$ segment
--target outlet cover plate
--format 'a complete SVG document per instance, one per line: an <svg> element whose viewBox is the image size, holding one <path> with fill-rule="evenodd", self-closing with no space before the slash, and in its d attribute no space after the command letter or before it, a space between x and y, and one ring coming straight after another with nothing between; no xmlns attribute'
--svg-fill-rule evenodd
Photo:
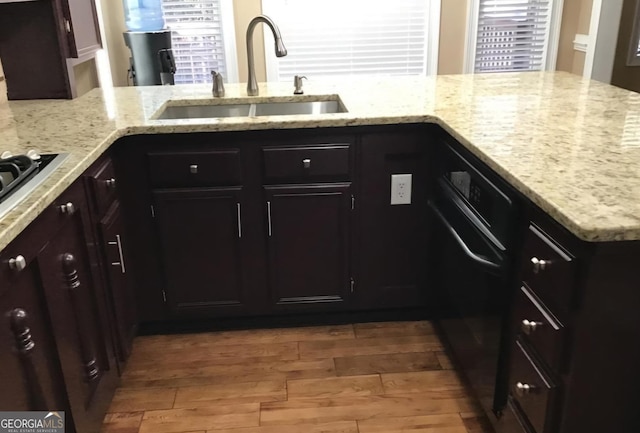
<svg viewBox="0 0 640 433"><path fill-rule="evenodd" d="M411 204L412 186L412 174L395 174L391 176L391 192L390 205L396 205Z"/></svg>

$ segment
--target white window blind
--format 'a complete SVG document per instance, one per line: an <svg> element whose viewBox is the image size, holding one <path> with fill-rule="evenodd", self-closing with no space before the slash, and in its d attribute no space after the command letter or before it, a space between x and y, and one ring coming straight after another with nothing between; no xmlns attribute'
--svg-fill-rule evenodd
<svg viewBox="0 0 640 433"><path fill-rule="evenodd" d="M211 70L219 71L225 78L229 77L230 63L227 55L229 43L224 39L230 37L224 31L225 26L233 27L233 23L224 22L222 10L222 0L162 0L163 10L167 27L172 31L172 47L177 70L175 76L175 84L198 83L211 82Z"/></svg>
<svg viewBox="0 0 640 433"><path fill-rule="evenodd" d="M396 0L391 3L381 0L263 0L263 12L274 20L279 27L289 55L276 59L273 47L273 38L269 31L265 32L265 42L267 53L267 77L269 81L290 81L294 75L307 75L311 77L323 77L345 75L426 75L427 67L429 3L434 0Z"/></svg>
<svg viewBox="0 0 640 433"><path fill-rule="evenodd" d="M544 69L549 41L552 12L552 0L479 0L479 4L475 58L475 72L527 71Z"/></svg>

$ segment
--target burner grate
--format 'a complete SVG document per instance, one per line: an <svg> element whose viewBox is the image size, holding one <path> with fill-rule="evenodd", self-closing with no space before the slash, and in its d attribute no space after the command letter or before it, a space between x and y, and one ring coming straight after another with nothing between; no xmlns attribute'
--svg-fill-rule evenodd
<svg viewBox="0 0 640 433"><path fill-rule="evenodd" d="M4 201L14 190L33 176L37 172L40 165L40 161L35 161L25 155L21 155L0 160L0 203Z"/></svg>
<svg viewBox="0 0 640 433"><path fill-rule="evenodd" d="M0 159L0 218L1 218L27 196L43 181L52 173L57 169L68 156L68 154L53 154L37 155L34 151L29 151L31 156L36 155L34 158L24 155Z"/></svg>

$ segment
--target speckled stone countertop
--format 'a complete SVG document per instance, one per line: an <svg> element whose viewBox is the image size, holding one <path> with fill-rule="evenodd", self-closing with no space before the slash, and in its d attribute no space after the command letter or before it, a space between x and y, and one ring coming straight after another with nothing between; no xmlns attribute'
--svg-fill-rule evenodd
<svg viewBox="0 0 640 433"><path fill-rule="evenodd" d="M0 250L6 246L119 137L135 134L299 128L430 122L442 125L476 155L511 184L577 236L588 241L640 240L640 95L565 73L533 73L527 73L343 80L333 82L317 80L305 82L305 97L339 95L348 113L288 116L244 117L219 119L155 120L154 115L166 104L184 104L186 100L213 101L209 85L97 89L74 101L19 101L0 104L0 149L20 154L33 147L44 153L70 152L70 156L61 167L28 197L0 220ZM295 98L288 83L260 85L260 98ZM243 84L226 84L226 99L247 99Z"/></svg>

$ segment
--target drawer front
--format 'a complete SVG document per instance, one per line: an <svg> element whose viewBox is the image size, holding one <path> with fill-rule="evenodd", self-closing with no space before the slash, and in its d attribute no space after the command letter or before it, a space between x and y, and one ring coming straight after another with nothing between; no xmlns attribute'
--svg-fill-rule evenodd
<svg viewBox="0 0 640 433"><path fill-rule="evenodd" d="M553 421L553 410L557 389L553 382L535 362L519 338L515 343L510 375L511 385L511 394L531 425L537 433L545 433L545 425L551 425Z"/></svg>
<svg viewBox="0 0 640 433"><path fill-rule="evenodd" d="M512 396L509 396L507 406L503 413L503 416L499 419L499 423L496 427L496 433L536 433L517 403Z"/></svg>
<svg viewBox="0 0 640 433"><path fill-rule="evenodd" d="M350 144L337 144L336 145L280 147L263 148L265 183L332 181L343 181L349 179L350 155Z"/></svg>
<svg viewBox="0 0 640 433"><path fill-rule="evenodd" d="M152 153L148 155L149 160L150 180L152 186L159 187L213 186L241 185L242 181L240 157L240 149L226 149L201 152L172 152Z"/></svg>
<svg viewBox="0 0 640 433"><path fill-rule="evenodd" d="M515 304L514 315L520 330L524 337L533 347L540 356L548 365L553 371L560 371L563 355L563 347L565 343L565 328L559 320L541 304L539 300L525 285L520 288Z"/></svg>
<svg viewBox="0 0 640 433"><path fill-rule="evenodd" d="M523 279L548 308L556 314L565 313L570 310L574 293L575 277L575 262L573 257L544 233L536 226L531 224L524 248Z"/></svg>
<svg viewBox="0 0 640 433"><path fill-rule="evenodd" d="M92 175L89 178L90 187L92 192L95 208L98 215L104 214L116 198L116 181L115 172L112 161L109 159Z"/></svg>

